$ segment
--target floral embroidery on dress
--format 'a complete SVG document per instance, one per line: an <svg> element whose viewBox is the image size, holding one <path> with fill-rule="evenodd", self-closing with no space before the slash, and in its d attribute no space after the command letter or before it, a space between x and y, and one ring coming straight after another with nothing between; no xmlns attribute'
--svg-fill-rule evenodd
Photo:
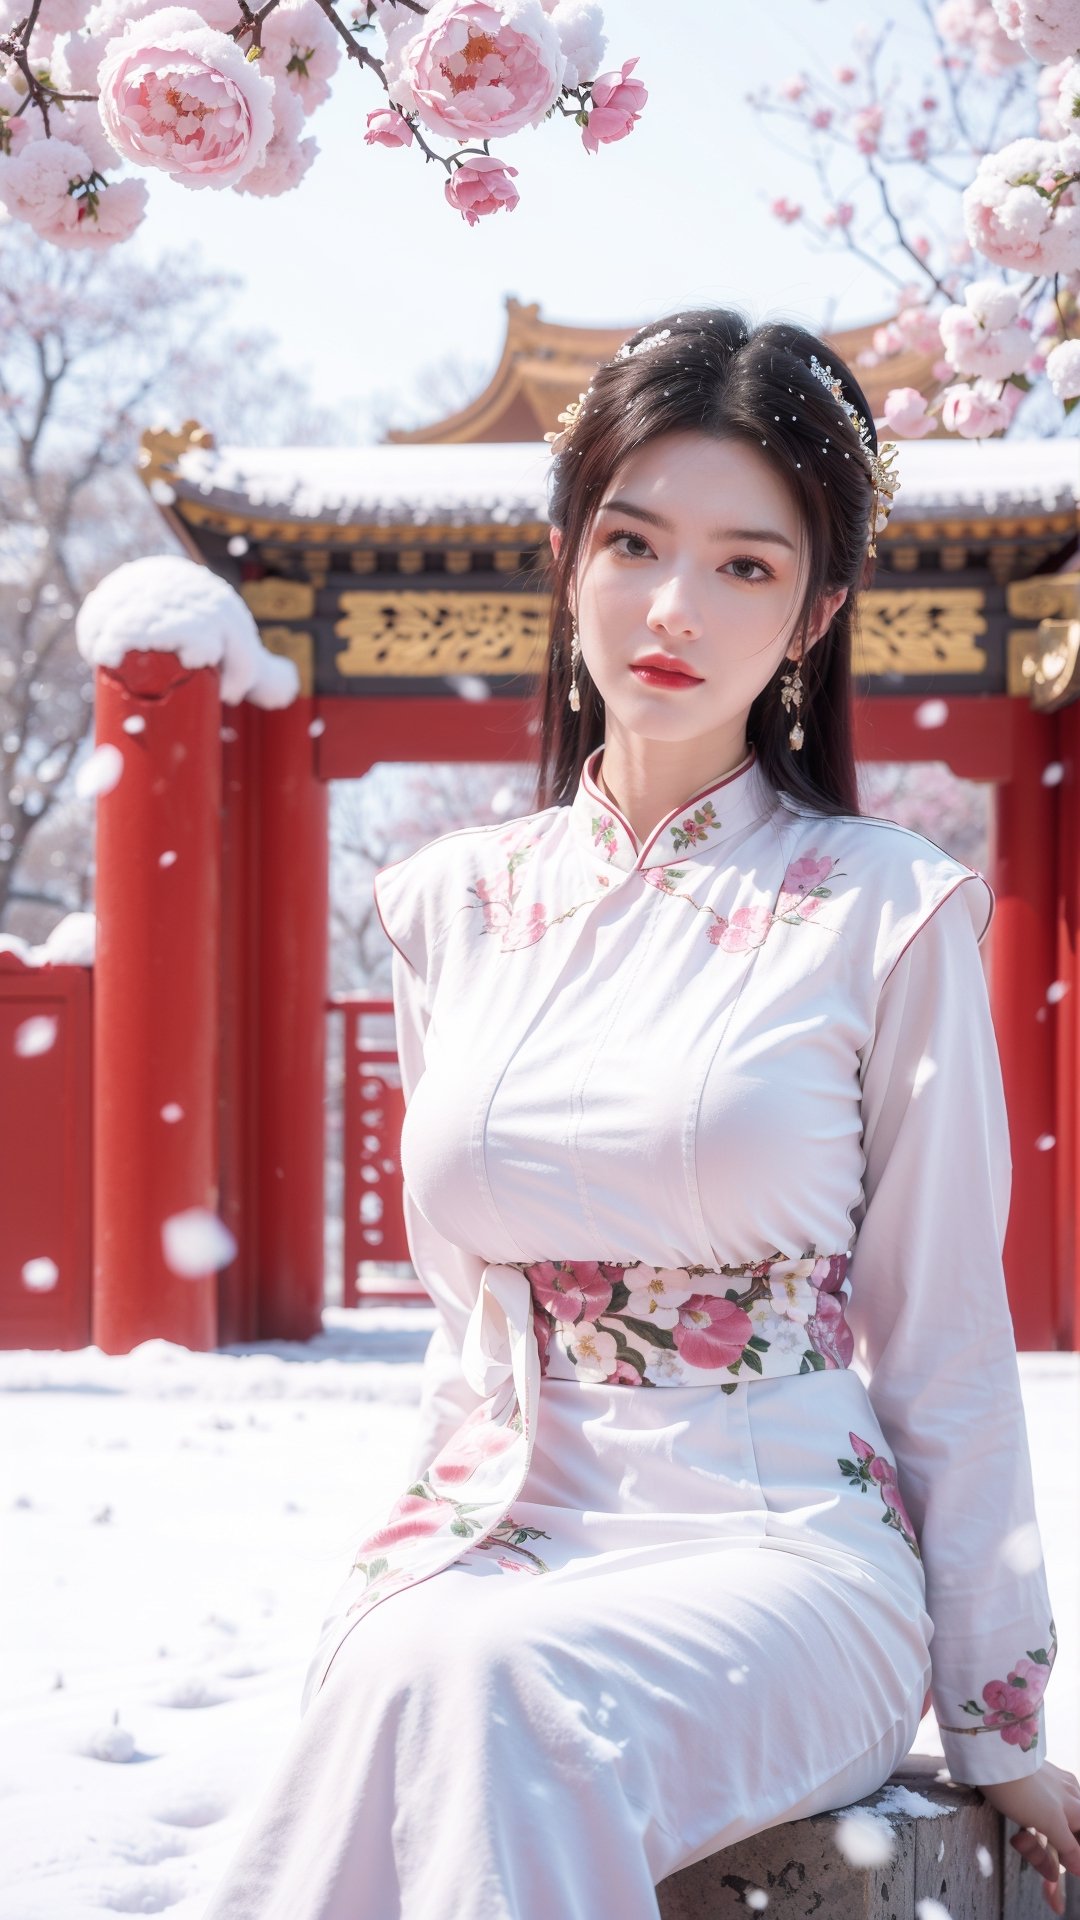
<svg viewBox="0 0 1080 1920"><path fill-rule="evenodd" d="M686 902L712 918L706 936L712 944L727 952L741 952L762 946L773 926L781 923L797 925L812 919L823 900L831 896L832 888L824 883L827 878L844 877L843 873L833 874L838 860L826 856L817 858L813 848L788 864L775 910L760 906L740 906L728 917L719 914L710 905L695 900L692 894L679 891L679 884L687 878L687 868L663 866L643 870L643 878L658 890Z"/></svg>
<svg viewBox="0 0 1080 1920"><path fill-rule="evenodd" d="M1039 1738L1039 1712L1045 1690L1057 1653L1056 1625L1051 1619L1049 1629L1049 1650L1045 1647L1029 1650L1026 1657L1017 1661L1004 1680L992 1678L982 1689L984 1705L972 1699L959 1703L960 1710L979 1720L978 1725L940 1727L942 1731L966 1734L997 1732L1005 1742L1025 1752L1035 1752Z"/></svg>
<svg viewBox="0 0 1080 1920"><path fill-rule="evenodd" d="M468 890L475 895L483 916L481 932L498 934L502 951L512 951L535 945L551 927L592 903L596 896L575 903L563 912L549 919L546 907L540 902L525 903L517 893L516 870L530 855L541 836L535 832L524 838L511 834L500 836L502 843L509 846L505 876L496 883L480 876ZM597 877L602 885L607 883L607 875Z"/></svg>
<svg viewBox="0 0 1080 1920"><path fill-rule="evenodd" d="M788 864L774 910L763 906L739 906L727 918L679 887L688 877L687 867L656 866L637 869L645 883L709 916L707 939L724 952L746 952L762 946L773 926L782 923L796 925L810 921L833 889L824 882L836 876L837 859L816 856L813 847ZM497 934L502 952L518 950L535 945L553 927L595 901L595 894L550 917L542 901L525 902L518 893L516 872L542 837L540 833L511 830L498 838L508 849L505 875L496 882L480 875L469 889L482 913L482 933ZM679 849L707 840L720 823L710 802L706 802L691 815L668 829ZM603 812L590 816L593 840L611 862L618 848L618 828L612 814ZM611 876L600 872L596 877L600 890L608 887Z"/></svg>
<svg viewBox="0 0 1080 1920"><path fill-rule="evenodd" d="M591 816L591 824L593 844L604 852L606 858L610 861L614 856L618 839L618 832L615 820L610 813L603 812Z"/></svg>
<svg viewBox="0 0 1080 1920"><path fill-rule="evenodd" d="M548 1564L525 1544L529 1540L550 1539L551 1535L543 1530L516 1522L511 1515L507 1515L484 1539L477 1542L470 1552L489 1552L502 1547L504 1551L496 1554L496 1561L505 1571L543 1573L550 1570ZM518 1559L510 1558L510 1553L518 1555Z"/></svg>
<svg viewBox="0 0 1080 1920"><path fill-rule="evenodd" d="M739 1266L658 1268L647 1264L548 1260L522 1266L531 1284L542 1377L551 1373L553 1340L577 1377L598 1383L655 1386L692 1378L699 1370L730 1372L737 1379L720 1383L722 1392L735 1392L743 1371L764 1375L843 1368L850 1364L855 1342L845 1319L842 1291L850 1255L818 1256L814 1248L797 1260L781 1255ZM702 1276L748 1280L721 1293L703 1287Z"/></svg>
<svg viewBox="0 0 1080 1920"><path fill-rule="evenodd" d="M922 1557L915 1531L901 1495L894 1466L885 1456L878 1454L872 1445L853 1432L849 1432L849 1438L859 1464L845 1458L838 1458L838 1464L850 1483L865 1493L872 1481L878 1485L885 1508L883 1522L899 1531L919 1561Z"/></svg>
<svg viewBox="0 0 1080 1920"><path fill-rule="evenodd" d="M711 801L705 801L701 806L695 809L693 815L687 817L681 822L670 825L667 830L671 837L676 852L682 852L688 847L708 840L710 832L722 826Z"/></svg>

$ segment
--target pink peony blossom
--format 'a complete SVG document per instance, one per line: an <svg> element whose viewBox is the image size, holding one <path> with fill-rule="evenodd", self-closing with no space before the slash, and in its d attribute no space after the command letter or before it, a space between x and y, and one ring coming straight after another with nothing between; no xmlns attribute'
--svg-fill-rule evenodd
<svg viewBox="0 0 1080 1920"><path fill-rule="evenodd" d="M676 1348L689 1365L706 1368L728 1367L738 1360L755 1329L748 1312L726 1297L695 1294L679 1308L679 1319L673 1333Z"/></svg>
<svg viewBox="0 0 1080 1920"><path fill-rule="evenodd" d="M1045 361L1045 371L1055 397L1063 401L1080 395L1080 340L1073 339L1061 342L1048 351Z"/></svg>
<svg viewBox="0 0 1080 1920"><path fill-rule="evenodd" d="M944 390L941 413L942 423L948 432L955 432L965 438L982 438L1004 429L1008 422L1008 412L1001 402L973 385L951 385Z"/></svg>
<svg viewBox="0 0 1080 1920"><path fill-rule="evenodd" d="M600 144L610 143L625 137L633 128L648 97L647 91L642 83L629 77L637 62L636 56L623 62L621 69L606 73L593 82L591 92L592 106L582 131L582 142L587 151L596 152Z"/></svg>
<svg viewBox="0 0 1080 1920"><path fill-rule="evenodd" d="M187 186L219 188L235 185L246 173L262 165L274 130L274 86L227 35L210 27L189 7L166 7L133 24L109 44L99 70L99 109L105 130L119 153L134 164L162 169Z"/></svg>
<svg viewBox="0 0 1080 1920"><path fill-rule="evenodd" d="M469 160L456 167L444 190L448 203L461 213L469 225L475 225L479 218L502 209L510 211L518 204L519 196L512 182L518 170L504 163L495 155L473 155ZM535 907L533 913L543 916L543 907ZM539 938L544 928L540 925L534 937Z"/></svg>
<svg viewBox="0 0 1080 1920"><path fill-rule="evenodd" d="M419 25L417 15L408 16L388 33L385 75L390 101L418 114L425 126L452 139L498 137L541 122L562 91L566 62L557 31L538 0L436 0Z"/></svg>
<svg viewBox="0 0 1080 1920"><path fill-rule="evenodd" d="M413 128L396 108L380 108L370 111L367 117L367 129L364 138L366 144L379 144L389 147L400 147L412 145L414 138Z"/></svg>
<svg viewBox="0 0 1080 1920"><path fill-rule="evenodd" d="M275 129L261 165L247 171L237 184L237 192L265 196L277 196L296 187L307 172L319 151L318 143L313 136L302 137L305 120L305 108L297 94L283 87L275 97Z"/></svg>
<svg viewBox="0 0 1080 1920"><path fill-rule="evenodd" d="M0 162L0 202L13 218L21 219L43 238L65 248L105 248L129 238L143 218L147 198L145 186L135 181L93 182L93 165L85 149L74 142L58 137L17 140L10 155Z"/></svg>
<svg viewBox="0 0 1080 1920"><path fill-rule="evenodd" d="M1074 186L1065 189L1057 206L1032 182L1074 160L1074 140L1052 142L1023 136L980 160L975 177L961 195L965 234L974 248L994 264L1044 274L1074 271L1080 263L1080 211Z"/></svg>
<svg viewBox="0 0 1080 1920"><path fill-rule="evenodd" d="M891 389L886 395L883 407L885 421L892 432L906 438L920 438L935 430L937 423L935 417L928 411L926 399L918 389L908 386Z"/></svg>
<svg viewBox="0 0 1080 1920"><path fill-rule="evenodd" d="M309 113L329 98L331 79L339 64L343 42L327 16L314 0L281 0L281 4L268 16L262 28L263 68L280 86L293 92L301 103L305 113Z"/></svg>
<svg viewBox="0 0 1080 1920"><path fill-rule="evenodd" d="M993 0L994 10L1005 33L1018 41L1031 59L1040 63L1048 63L1076 53L1080 43L1080 10L1076 0Z"/></svg>

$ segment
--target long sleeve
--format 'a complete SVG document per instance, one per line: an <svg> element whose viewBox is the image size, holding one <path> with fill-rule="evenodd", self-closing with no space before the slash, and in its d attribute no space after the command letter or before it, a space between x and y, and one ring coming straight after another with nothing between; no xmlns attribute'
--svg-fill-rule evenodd
<svg viewBox="0 0 1080 1920"><path fill-rule="evenodd" d="M460 1356L466 1323L479 1290L484 1261L440 1236L420 1211L403 1180L403 1208L410 1259L440 1315L424 1357L420 1405L409 1470L411 1478L418 1478L463 1419L480 1403L461 1373ZM428 1021L425 980L393 942L392 981L397 1049L406 1106L424 1069L423 1041Z"/></svg>
<svg viewBox="0 0 1080 1920"><path fill-rule="evenodd" d="M948 1769L958 1783L992 1784L1030 1775L1046 1760L1042 1695L1057 1648L1034 1502L1029 1446L1002 1257L1011 1190L1011 1151L1000 1063L975 929L962 882L938 903L895 959L880 991L874 1033L862 1059L864 1197L853 1219L857 1229L849 1316L871 1401L896 1460L900 1489L920 1543L932 1621L932 1698Z"/></svg>

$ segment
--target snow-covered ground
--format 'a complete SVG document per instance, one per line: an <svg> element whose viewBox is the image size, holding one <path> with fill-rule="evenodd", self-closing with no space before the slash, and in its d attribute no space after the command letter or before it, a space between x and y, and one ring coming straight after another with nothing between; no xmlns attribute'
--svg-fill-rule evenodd
<svg viewBox="0 0 1080 1920"><path fill-rule="evenodd" d="M0 1591L3 1698L0 1707L0 1915L3 1920L98 1920L103 1911L198 1920L297 1724L301 1685L326 1604L344 1576L364 1518L401 1490L431 1308L327 1309L324 1335L308 1345L265 1343L202 1355L156 1340L120 1357L91 1348L72 1353L0 1352ZM1061 1647L1045 1705L1050 1758L1080 1772L1080 1573L1075 1497L1080 1478L1080 1355L1024 1354L1021 1365L1041 1527ZM932 1714L919 1731L917 1750L939 1750Z"/></svg>

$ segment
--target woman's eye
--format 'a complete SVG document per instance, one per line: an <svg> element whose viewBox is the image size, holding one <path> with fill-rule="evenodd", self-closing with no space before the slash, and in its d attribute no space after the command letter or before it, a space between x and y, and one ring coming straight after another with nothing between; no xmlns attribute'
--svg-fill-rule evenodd
<svg viewBox="0 0 1080 1920"><path fill-rule="evenodd" d="M637 542L639 546L648 550L648 544L644 537L630 530L617 530L608 535L605 544L610 547L614 546L616 542L624 540ZM626 557L641 557L638 555L629 555Z"/></svg>
<svg viewBox="0 0 1080 1920"><path fill-rule="evenodd" d="M736 572L734 577L749 584L755 584L774 577L773 571L767 564L749 556L739 556L727 564L732 568L755 570L750 572ZM635 542L646 554L651 550L644 537L633 530L614 530L606 536L605 546L622 552L623 557L632 559L645 556L640 552L617 548L616 543L624 541Z"/></svg>

